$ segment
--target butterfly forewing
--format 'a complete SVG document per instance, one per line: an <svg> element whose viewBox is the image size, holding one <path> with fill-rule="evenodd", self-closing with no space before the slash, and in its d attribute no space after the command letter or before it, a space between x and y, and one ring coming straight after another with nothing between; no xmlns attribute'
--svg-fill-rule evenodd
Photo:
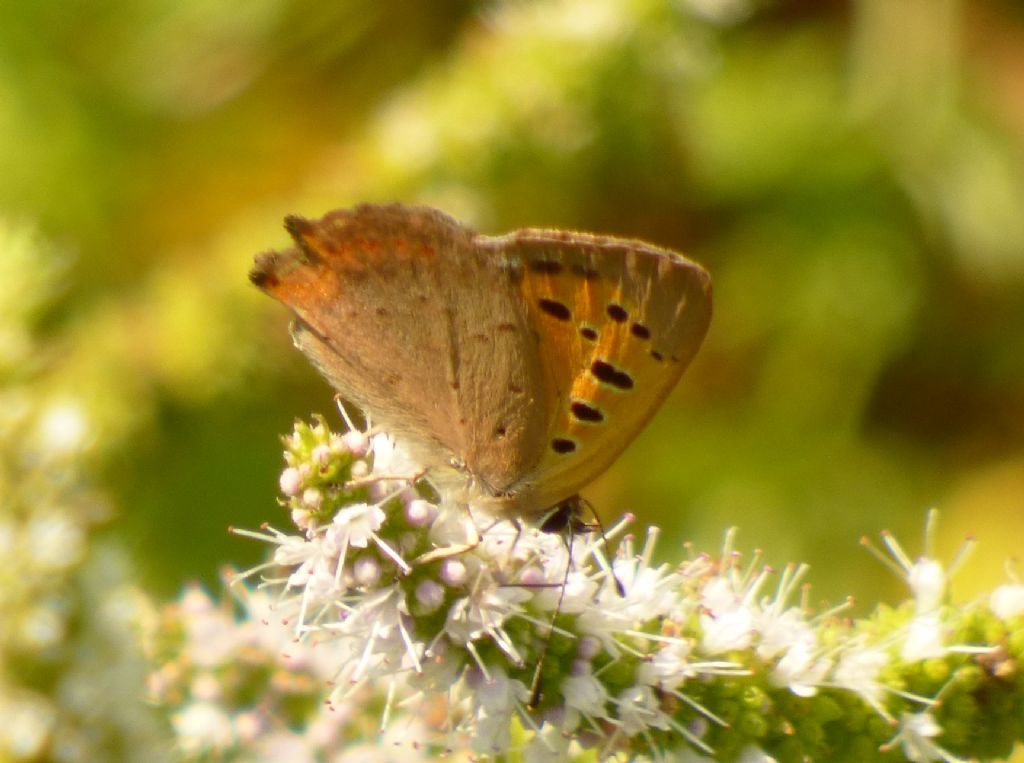
<svg viewBox="0 0 1024 763"><path fill-rule="evenodd" d="M529 276L518 283L540 336L539 357L558 402L547 424L544 442L537 445L538 461L516 490L523 508L534 504L539 512L567 497L605 470L642 428L678 380L701 343L710 319L710 279L700 266L672 252L634 241L553 231L528 230L490 241L502 257L519 264Z"/></svg>

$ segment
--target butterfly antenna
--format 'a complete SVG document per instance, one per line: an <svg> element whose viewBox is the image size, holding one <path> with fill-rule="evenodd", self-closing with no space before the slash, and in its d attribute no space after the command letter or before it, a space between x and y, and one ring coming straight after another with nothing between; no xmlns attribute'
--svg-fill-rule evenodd
<svg viewBox="0 0 1024 763"><path fill-rule="evenodd" d="M574 534L570 532L567 538L563 536L567 551L567 558L565 571L558 600L550 622L549 631L538 659L531 682L530 691L530 697L526 707L531 711L536 709L540 703L542 691L542 672L555 630L556 622L561 610L569 575L573 562L572 551Z"/></svg>
<svg viewBox="0 0 1024 763"><path fill-rule="evenodd" d="M594 518L596 527L601 535L602 541L605 549L609 549L609 544L600 518L592 504L584 499L582 501L587 507ZM608 571L614 582L616 591L621 598L625 598L626 594L625 587L615 572L613 567L609 561L608 567Z"/></svg>

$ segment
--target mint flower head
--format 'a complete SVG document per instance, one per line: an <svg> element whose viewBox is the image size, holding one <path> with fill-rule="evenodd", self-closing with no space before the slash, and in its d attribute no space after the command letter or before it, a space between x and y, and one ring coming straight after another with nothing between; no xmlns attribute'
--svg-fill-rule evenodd
<svg viewBox="0 0 1024 763"><path fill-rule="evenodd" d="M236 531L271 546L269 561L236 577L236 588L250 604L240 619L223 617L203 641L210 676L177 686L176 726L195 750L223 755L243 749L255 761L277 722L267 708L306 707L304 714L288 710L289 740L301 739L307 754L342 762L357 738L363 750L470 754L475 759L517 756L526 761L617 759L754 761L845 760L965 760L976 754L1001 755L1023 734L1024 685L1017 668L1024 647L1021 587L1010 583L987 600L953 608L948 601L949 568L927 555L913 562L891 536L882 536L891 556L876 552L909 583L911 600L856 622L844 615L847 605L816 614L808 610L805 566L767 567L756 553L749 561L734 549L734 532L716 554L689 553L677 564L654 564L657 529L648 530L642 542L626 533L629 517L600 534L563 537L492 517L441 492L387 434L370 430L337 434L318 418L287 436L281 490L294 530ZM264 662L302 680L304 702L267 701L280 690L272 685L225 693L220 674L251 649L255 638ZM179 624L200 616L179 613ZM325 732L324 712L336 722ZM192 654L189 671L204 662ZM605 538L619 545L610 554Z"/></svg>

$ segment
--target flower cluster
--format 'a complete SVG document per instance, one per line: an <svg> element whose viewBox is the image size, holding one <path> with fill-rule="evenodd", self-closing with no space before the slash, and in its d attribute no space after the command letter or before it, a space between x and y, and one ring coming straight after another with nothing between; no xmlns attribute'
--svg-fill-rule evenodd
<svg viewBox="0 0 1024 763"><path fill-rule="evenodd" d="M324 692L345 656L336 642L298 642L289 623L283 622L272 600L264 593L242 586L233 586L235 597L217 602L198 587L190 587L176 604L166 607L147 629L151 660L160 666L149 676L148 687L151 700L167 709L178 743L178 757L187 760L235 760L300 763L329 760L333 763L368 763L374 761L412 763L429 760L438 749L416 743L429 734L420 719L409 715L381 730L379 712L388 699L370 688L354 693L353 701L343 705L324 703Z"/></svg>
<svg viewBox="0 0 1024 763"><path fill-rule="evenodd" d="M713 760L953 760L965 754L1004 755L1024 733L1024 684L1017 666L1024 650L1024 587L1010 583L985 602L954 608L947 601L945 568L929 556L912 563L892 537L884 538L914 600L857 622L843 616L845 606L813 616L800 600L806 568L793 566L777 572L734 551L731 533L719 555L694 554L676 566L653 564L656 530L641 543L624 533L626 521L609 529L607 538L620 540L615 555L606 553L606 537L584 534L566 538L493 518L438 493L388 436L352 430L339 436L321 418L311 425L300 423L285 441L287 465L280 484L297 531L242 532L273 545L272 559L246 575L261 574L259 611L233 627L234 651L220 649L219 669L233 674L253 666L237 664L240 644L288 634L288 654L317 654L315 671L305 662L306 727L320 727L323 713L332 711L339 723L374 710L383 729L413 722L418 745L470 750L477 758L519 751L525 760L567 760L589 748L600 757L621 754ZM253 715L237 698L260 696L260 720L247 728L269 730L288 721L270 711L284 704L253 690L237 691L238 679L215 679L218 713L195 690L179 701L178 730L187 749L209 751L241 744L243 720ZM187 650L219 649L220 639L206 637ZM307 746L326 736L306 734Z"/></svg>
<svg viewBox="0 0 1024 763"><path fill-rule="evenodd" d="M47 362L56 354L38 335L37 324L56 295L66 260L29 228L0 218L0 548L5 562L0 571L0 718L0 761L89 761L118 759L122 748L129 747L142 759L160 762L165 740L147 707L124 698L136 696L145 665L135 646L135 620L143 606L129 586L128 564L115 549L95 544L95 530L112 515L104 496L90 486L85 466L96 436L86 403L67 393L55 393Z"/></svg>

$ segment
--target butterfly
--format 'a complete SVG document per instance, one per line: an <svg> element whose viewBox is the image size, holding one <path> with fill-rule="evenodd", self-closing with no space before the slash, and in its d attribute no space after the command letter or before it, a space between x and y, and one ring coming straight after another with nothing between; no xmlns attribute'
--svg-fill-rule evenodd
<svg viewBox="0 0 1024 763"><path fill-rule="evenodd" d="M292 340L340 394L369 413L375 422L402 442L439 486L462 490L467 501L501 518L532 521L554 532L579 523L580 489L610 466L658 408L699 349L711 317L711 278L701 266L675 252L638 241L576 232L526 228L501 236L482 235L433 208L392 204L331 211L317 221L290 215L284 224L295 245L286 251L260 254L250 275L252 283L293 310Z"/></svg>

